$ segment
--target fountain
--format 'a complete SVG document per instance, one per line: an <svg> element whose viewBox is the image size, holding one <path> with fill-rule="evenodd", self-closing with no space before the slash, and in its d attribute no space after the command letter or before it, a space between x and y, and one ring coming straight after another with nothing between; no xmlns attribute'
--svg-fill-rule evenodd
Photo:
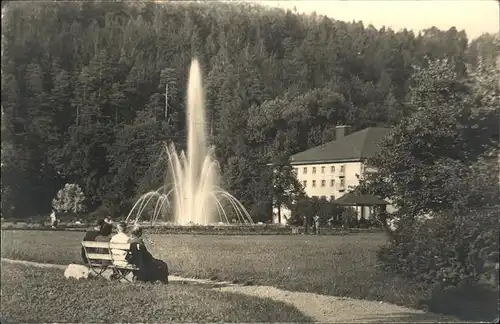
<svg viewBox="0 0 500 324"><path fill-rule="evenodd" d="M139 221L143 213L149 208L152 223L158 222L159 217L171 213L170 222L181 225L195 224L200 225L208 225L216 223L230 223L229 217L236 219L240 223L253 224L251 217L242 204L232 195L218 186L219 166L214 157L214 148L207 146L206 139L204 93L202 86L202 77L198 61L194 59L191 64L188 81L187 98L187 126L188 130L187 145L187 155L182 151L178 153L173 143L165 146L168 159L167 179L164 185L157 190L143 194L134 205L127 217L127 221L135 215L135 222ZM233 216L228 215L226 210L228 206L233 212Z"/></svg>

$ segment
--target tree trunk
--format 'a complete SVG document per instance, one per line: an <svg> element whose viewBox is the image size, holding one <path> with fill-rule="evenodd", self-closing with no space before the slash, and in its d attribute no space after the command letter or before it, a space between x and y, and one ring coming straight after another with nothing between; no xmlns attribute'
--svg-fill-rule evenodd
<svg viewBox="0 0 500 324"><path fill-rule="evenodd" d="M387 216L386 212L382 212L378 215L380 215L379 220L382 224L383 229L387 236L390 241L393 241L394 239L394 234L387 223Z"/></svg>
<svg viewBox="0 0 500 324"><path fill-rule="evenodd" d="M281 204L279 204L277 205L278 211L278 224L281 224Z"/></svg>

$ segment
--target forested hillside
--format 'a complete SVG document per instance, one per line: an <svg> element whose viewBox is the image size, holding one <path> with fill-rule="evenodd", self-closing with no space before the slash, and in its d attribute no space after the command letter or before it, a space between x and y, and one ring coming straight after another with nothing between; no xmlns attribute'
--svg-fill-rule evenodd
<svg viewBox="0 0 500 324"><path fill-rule="evenodd" d="M270 196L270 171L266 164L278 157L295 153L333 139L335 124L349 124L355 131L370 126L390 126L410 112L405 100L414 66L424 66L427 58L448 58L459 75L465 75L467 63L475 64L480 56L488 60L498 48L492 37L485 36L469 45L466 34L453 28L447 31L431 28L418 35L406 30L398 32L383 28L379 30L361 23L347 23L316 15L309 16L248 5L222 4L139 4L83 1L63 3L14 2L5 5L2 26L2 216L24 217L47 212L55 193L66 183L79 183L85 194L90 212L103 205L114 213L124 213L139 193L159 186L163 180L164 162L161 152L163 141L173 141L182 148L185 137L185 98L187 74L191 57L199 57L204 72L210 141L215 145L225 187L241 200L256 220L269 216Z"/></svg>

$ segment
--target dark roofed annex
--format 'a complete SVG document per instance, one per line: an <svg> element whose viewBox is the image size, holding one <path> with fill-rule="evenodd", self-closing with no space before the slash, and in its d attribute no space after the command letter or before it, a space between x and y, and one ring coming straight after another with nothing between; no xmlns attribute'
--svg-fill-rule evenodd
<svg viewBox="0 0 500 324"><path fill-rule="evenodd" d="M359 161L373 156L380 151L379 144L390 133L391 129L379 127L369 127L341 138L307 150L291 156L290 161L291 164L302 164L328 162L338 162Z"/></svg>

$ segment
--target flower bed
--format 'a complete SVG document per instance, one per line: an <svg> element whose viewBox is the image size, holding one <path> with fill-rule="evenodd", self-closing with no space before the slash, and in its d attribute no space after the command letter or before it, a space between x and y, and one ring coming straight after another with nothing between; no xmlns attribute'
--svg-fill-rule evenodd
<svg viewBox="0 0 500 324"><path fill-rule="evenodd" d="M281 235L304 234L304 229L300 227L283 226L271 224L259 225L214 225L200 226L196 225L190 226L168 225L159 225L153 226L149 225L143 225L148 233L163 234L182 234L205 235ZM7 222L2 222L2 230L29 230L52 231L87 231L94 227L89 225L59 224L56 229L47 224L45 225L34 223L17 222L19 223ZM369 233L382 232L377 228L370 228L366 229L360 228L345 229L339 228L322 228L320 231L321 235L343 235L351 233ZM310 235L313 232L309 231Z"/></svg>

